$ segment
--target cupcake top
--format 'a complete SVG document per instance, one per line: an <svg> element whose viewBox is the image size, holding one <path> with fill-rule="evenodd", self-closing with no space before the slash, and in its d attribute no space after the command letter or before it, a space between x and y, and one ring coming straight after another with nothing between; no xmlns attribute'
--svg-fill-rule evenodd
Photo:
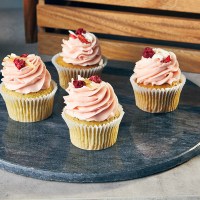
<svg viewBox="0 0 200 200"><path fill-rule="evenodd" d="M73 117L75 117L81 120L92 121L98 121L98 122L106 120L114 116L118 110L118 105L119 107L117 95L116 96L112 87L109 83L102 81L99 76L92 76L89 78L83 78L80 76L78 76L78 80L71 79L73 80L69 83L68 89L67 87L66 91L70 94L69 95L64 97L64 98L66 105L64 109L64 112L69 115Z"/></svg>
<svg viewBox="0 0 200 200"><path fill-rule="evenodd" d="M17 55L12 53L12 54L5 57L2 62L3 68L1 71L3 76L2 81L7 89L15 91L19 93L26 94L33 92L37 92L41 90L42 89L46 89L50 88L51 76L47 69L45 65L39 56L32 54L22 54L21 56L17 56Z"/></svg>
<svg viewBox="0 0 200 200"><path fill-rule="evenodd" d="M76 32L69 31L69 39L67 40L63 39L62 50L61 54L59 55L63 57L63 61L70 64L83 66L94 65L98 64L101 60L102 56L101 53L101 49L97 37L93 34L84 30L85 29L79 28L81 29L76 30Z"/></svg>
<svg viewBox="0 0 200 200"><path fill-rule="evenodd" d="M146 49L145 47L141 60L137 61L134 70L133 79L138 83L140 83L146 85L150 84L151 85L157 85L170 84L170 86L173 82L177 82L179 81L181 77L181 73L178 62L176 56L173 52L171 52L158 48L154 48L154 49L147 47Z"/></svg>

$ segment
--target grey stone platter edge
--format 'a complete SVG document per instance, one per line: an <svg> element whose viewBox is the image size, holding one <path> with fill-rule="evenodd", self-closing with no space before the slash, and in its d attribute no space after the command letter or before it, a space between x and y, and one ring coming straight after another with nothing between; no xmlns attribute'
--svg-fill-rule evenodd
<svg viewBox="0 0 200 200"><path fill-rule="evenodd" d="M90 174L90 176L86 177L87 176L82 177L81 174L64 173L60 173L41 170L30 168L23 166L18 165L7 162L0 159L0 169L2 169L15 174L22 175L27 177L31 177L37 179L49 181L67 182L74 183L95 183L110 182L123 181L135 179L144 177L152 175L163 172L167 170L171 169L188 161L192 158L200 154L200 143L199 143L191 149L176 157L163 163L157 164L154 166L146 167L146 168L134 171L124 171L120 173L115 173L109 172L111 173L101 174L100 176L95 174Z"/></svg>

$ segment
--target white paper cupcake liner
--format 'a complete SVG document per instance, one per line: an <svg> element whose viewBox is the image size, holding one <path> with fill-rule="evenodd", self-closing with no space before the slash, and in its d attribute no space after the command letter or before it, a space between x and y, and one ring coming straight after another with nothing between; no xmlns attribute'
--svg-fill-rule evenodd
<svg viewBox="0 0 200 200"><path fill-rule="evenodd" d="M104 124L91 126L93 125L87 125L79 123L70 119L66 117L66 115L63 109L62 116L63 118L67 124L69 129L70 135L70 139L73 145L79 148L87 150L99 150L104 149L110 147L115 144L115 143L117 139L118 131L120 123L124 114L124 113L123 109L121 105L119 105L120 116L112 121Z"/></svg>
<svg viewBox="0 0 200 200"><path fill-rule="evenodd" d="M52 79L51 83L53 84L53 91L49 94L34 98L21 98L16 96L12 96L8 94L2 90L3 83L0 84L0 92L6 104L7 110L10 118L16 121L23 122L33 122L40 121L47 118L52 114L54 98L55 94L57 90L57 85Z"/></svg>
<svg viewBox="0 0 200 200"><path fill-rule="evenodd" d="M101 63L100 61L100 65L98 67L90 68L85 67L84 69L71 68L63 67L58 64L57 64L56 60L59 56L59 53L52 57L52 62L53 64L56 68L58 72L59 77L59 81L60 85L63 89L66 89L68 87L68 83L70 82L72 78L77 79L78 77L78 75L80 75L85 78L87 78L93 75L101 75L101 73L103 69L107 64L107 58L105 57L102 58L103 62Z"/></svg>
<svg viewBox="0 0 200 200"><path fill-rule="evenodd" d="M147 88L139 86L134 80L132 75L130 79L134 92L135 96L136 106L142 110L147 112L156 113L168 112L172 111L176 109L178 105L181 92L186 80L185 76L182 73L181 78L181 83L176 86L169 88L163 88L159 89L153 88Z"/></svg>

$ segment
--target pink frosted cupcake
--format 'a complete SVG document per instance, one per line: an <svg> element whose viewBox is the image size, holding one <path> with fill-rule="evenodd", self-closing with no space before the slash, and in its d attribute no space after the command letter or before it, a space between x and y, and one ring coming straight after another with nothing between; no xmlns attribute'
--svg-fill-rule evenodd
<svg viewBox="0 0 200 200"><path fill-rule="evenodd" d="M51 78L50 74L46 68L40 57L33 54L24 54L20 56L14 55L16 54L11 54L4 58L2 63L3 67L2 72L3 79L0 85L0 92L5 102L10 118L16 121L25 122L33 122L42 120L50 116L52 113L54 98L55 93L57 89L57 85Z"/></svg>
<svg viewBox="0 0 200 200"><path fill-rule="evenodd" d="M103 81L97 76L92 76L89 78L83 78L79 75L77 80L72 79L66 91L70 94L64 97L66 105L63 110L62 116L69 128L70 133L70 137L72 144L82 149L91 150L98 150L107 148L111 146L116 142L118 133L119 125L124 114L122 107L118 102L118 99L114 92L113 88L110 84Z"/></svg>
<svg viewBox="0 0 200 200"><path fill-rule="evenodd" d="M59 77L60 86L65 89L67 88L68 84L71 80L71 78L77 79L78 75L80 75L84 77L89 77L92 75L100 75L102 70L105 66L107 62L106 58L102 56L99 42L96 36L93 34L84 30L85 29L79 28L75 33L71 31L69 31L69 39L67 40L63 39L62 50L62 52L57 54L52 58L52 62L58 71Z"/></svg>
<svg viewBox="0 0 200 200"><path fill-rule="evenodd" d="M173 52L171 52L158 48L153 49L148 47L144 51L141 59L136 64L134 69L134 73L131 77L130 80L134 91L136 104L138 107L144 111L154 113L168 112L172 111L176 109L178 105L181 92L186 80L185 76L181 72L176 56Z"/></svg>

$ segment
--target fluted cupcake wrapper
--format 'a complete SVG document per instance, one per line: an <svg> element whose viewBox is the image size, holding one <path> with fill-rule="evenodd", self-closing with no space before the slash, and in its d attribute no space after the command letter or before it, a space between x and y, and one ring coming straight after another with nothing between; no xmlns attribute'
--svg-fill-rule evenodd
<svg viewBox="0 0 200 200"><path fill-rule="evenodd" d="M10 118L16 121L23 122L33 122L40 121L49 117L52 113L53 108L54 96L57 90L57 85L52 79L53 88L54 88L52 92L46 95L34 98L21 98L16 96L12 96L8 94L2 90L2 85L3 83L0 84L0 91L4 100L5 101L8 112Z"/></svg>
<svg viewBox="0 0 200 200"><path fill-rule="evenodd" d="M79 123L68 118L66 116L64 112L62 112L62 116L69 128L70 135L70 139L73 145L79 148L86 150L99 150L104 149L110 147L116 143L119 127L121 121L124 114L123 107L122 109L121 104L119 107L120 111L120 115L119 117L114 119L113 121L105 123L106 124L97 125L91 126L93 125L87 125Z"/></svg>
<svg viewBox="0 0 200 200"><path fill-rule="evenodd" d="M104 56L102 65L97 66L99 67L89 68L85 67L84 69L71 68L63 67L58 64L57 64L56 60L59 56L59 54L57 54L52 57L52 62L56 68L58 72L59 77L59 81L60 85L63 89L66 89L68 87L68 83L70 82L72 78L77 79L79 75L85 78L87 78L93 75L101 75L101 73L103 69L106 65L107 64L107 60Z"/></svg>
<svg viewBox="0 0 200 200"><path fill-rule="evenodd" d="M136 104L137 107L144 111L152 113L157 113L170 112L176 109L178 105L181 92L186 80L185 76L182 73L181 78L181 83L176 86L169 88L162 88L160 89L140 87L134 80L132 75L130 81L132 85L134 92Z"/></svg>

